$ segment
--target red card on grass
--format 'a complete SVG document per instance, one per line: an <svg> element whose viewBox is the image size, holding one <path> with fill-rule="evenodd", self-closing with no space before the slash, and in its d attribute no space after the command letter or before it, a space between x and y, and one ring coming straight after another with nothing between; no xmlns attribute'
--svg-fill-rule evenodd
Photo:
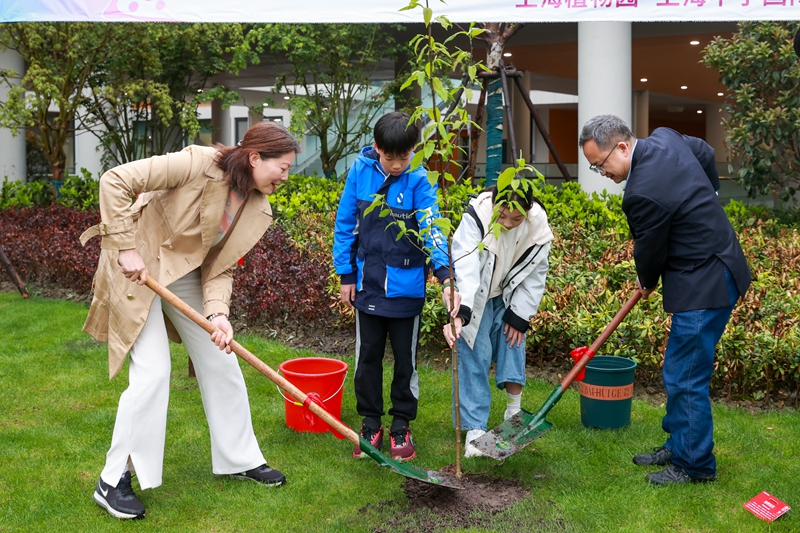
<svg viewBox="0 0 800 533"><path fill-rule="evenodd" d="M782 502L767 492L762 492L743 505L747 509L760 519L771 522L790 510L790 506Z"/></svg>

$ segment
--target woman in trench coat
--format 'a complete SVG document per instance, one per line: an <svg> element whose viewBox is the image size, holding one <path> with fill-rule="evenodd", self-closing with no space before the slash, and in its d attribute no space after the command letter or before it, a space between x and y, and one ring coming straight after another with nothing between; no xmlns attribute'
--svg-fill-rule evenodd
<svg viewBox="0 0 800 533"><path fill-rule="evenodd" d="M238 146L188 147L182 151L124 164L105 173L100 180L100 211L102 223L87 230L81 237L82 244L95 235L102 236L102 250L94 280L94 298L83 330L97 339L108 343L110 379L118 373L130 352L129 387L121 394L111 445L92 498L115 518L142 518L146 511L131 487L131 472L135 472L141 490L161 485L170 374L169 339L183 341L194 365L210 432L213 473L256 481L268 486L279 486L287 480L282 473L267 466L254 435L246 388L238 362L228 346L234 334L228 319L233 273L239 260L258 242L273 220L267 197L287 178L300 144L282 125L267 121L251 126ZM211 336L143 285L150 275L207 318L220 330Z"/></svg>

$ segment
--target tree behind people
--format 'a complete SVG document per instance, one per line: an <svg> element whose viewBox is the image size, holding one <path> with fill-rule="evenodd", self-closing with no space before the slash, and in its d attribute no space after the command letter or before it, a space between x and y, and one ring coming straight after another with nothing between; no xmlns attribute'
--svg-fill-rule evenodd
<svg viewBox="0 0 800 533"><path fill-rule="evenodd" d="M485 174L487 186L496 184L498 177L502 170L503 148L503 134L505 118L503 104L503 86L501 78L485 79L487 97L486 106L487 121L485 130L487 135L486 144L486 159ZM485 30L477 39L485 41L486 47L486 67L491 70L499 68L503 53L505 44L523 27L523 23L483 23L478 26ZM512 160L521 157L518 153L512 155ZM510 124L504 127L512 128Z"/></svg>
<svg viewBox="0 0 800 533"><path fill-rule="evenodd" d="M218 74L238 70L228 51L234 47L241 47L244 39L242 24L124 24L128 38L118 43L115 53L108 55L88 79L89 90L85 102L88 112L82 116L83 126L97 137L104 150L103 163L110 167L146 157L177 151L197 136L202 127L197 111L197 105L218 99L223 100L223 105L232 105L238 98L238 94L218 85L206 90L207 79Z"/></svg>
<svg viewBox="0 0 800 533"><path fill-rule="evenodd" d="M0 103L0 127L7 128L16 136L21 129L36 128L39 134L29 137L41 151L51 167L52 179L62 181L66 171L67 157L64 146L74 134L82 103L82 92L87 86L87 80L97 67L117 45L123 24L61 23L20 23L0 25L0 50L15 50L27 64L25 73L5 69L0 71L0 78L9 88L7 100Z"/></svg>
<svg viewBox="0 0 800 533"><path fill-rule="evenodd" d="M792 46L792 35L797 26L795 22L742 22L731 38L717 37L705 48L704 64L719 70L720 80L729 90L722 108L731 115L726 121L731 158L740 165L737 177L749 196L754 198L760 194L772 194L778 207L779 201L795 202L794 195L800 187L800 130L797 126L800 122L800 66Z"/></svg>
<svg viewBox="0 0 800 533"><path fill-rule="evenodd" d="M206 80L215 74L235 69L227 49L242 42L242 27L237 24L47 23L0 24L0 49L16 50L26 63L25 73L0 69L0 79L10 87L7 100L0 103L0 126L16 133L26 127L37 132L28 138L43 153L51 168L52 179L62 181L66 172L67 156L64 146L80 127L97 137L104 149L104 165L110 166L179 149L199 132L201 127L196 110L198 104L221 97L229 104L239 96L221 87L201 92Z"/></svg>
<svg viewBox="0 0 800 533"><path fill-rule="evenodd" d="M316 135L320 141L320 156L323 172L329 177L335 174L337 163L347 156L357 152L367 140L364 136L371 133L373 120L384 109L393 87L394 69L377 85L373 85L381 60L395 58L398 48L390 32L378 24L268 24L253 29L247 36L257 51L269 50L277 58L279 73L276 83L276 90L285 92L290 98L288 106L292 112L290 129L295 135ZM285 58L289 63L280 62Z"/></svg>

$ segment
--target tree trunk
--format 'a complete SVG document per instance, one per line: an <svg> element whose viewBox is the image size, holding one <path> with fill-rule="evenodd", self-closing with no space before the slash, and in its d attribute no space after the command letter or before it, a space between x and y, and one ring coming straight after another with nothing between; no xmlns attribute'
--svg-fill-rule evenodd
<svg viewBox="0 0 800 533"><path fill-rule="evenodd" d="M334 179L336 174L336 161L332 159L327 151L323 149L320 154L320 160L324 176L329 179ZM327 132L324 134L327 135Z"/></svg>
<svg viewBox="0 0 800 533"><path fill-rule="evenodd" d="M63 181L66 171L65 166L65 162L60 161L53 164L52 169L52 181Z"/></svg>
<svg viewBox="0 0 800 533"><path fill-rule="evenodd" d="M498 78L489 80L487 91L487 99L486 110L487 114L486 137L487 146L486 150L485 183L487 187L495 184L499 175L502 170L504 115L502 89L502 81ZM502 56L503 44L498 40L490 43L490 48L487 55L487 66L494 71L498 66ZM493 35L497 35L496 31Z"/></svg>
<svg viewBox="0 0 800 533"><path fill-rule="evenodd" d="M502 144L504 123L503 92L503 82L499 77L488 82L487 89L488 96L486 105L487 123L486 186L494 185L502 169L503 146ZM516 23L485 23L482 27L486 30L487 54L487 61L486 65L489 69L494 70L499 67L502 57L504 46L508 40L524 25Z"/></svg>
<svg viewBox="0 0 800 533"><path fill-rule="evenodd" d="M29 298L30 294L25 284L8 259L1 246L0 247L0 260L8 275L19 291L24 298Z"/></svg>

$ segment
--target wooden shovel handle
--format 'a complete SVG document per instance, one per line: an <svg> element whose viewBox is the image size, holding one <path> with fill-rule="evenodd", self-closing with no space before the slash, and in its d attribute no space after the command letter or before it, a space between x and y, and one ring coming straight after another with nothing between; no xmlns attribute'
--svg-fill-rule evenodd
<svg viewBox="0 0 800 533"><path fill-rule="evenodd" d="M232 340L230 344L231 350L281 388L288 392L291 396L300 402L305 402L307 395L271 368L236 341ZM163 286L151 276L147 277L146 285L162 298L184 314L210 334L219 331L212 323L170 291ZM355 445L359 445L359 438L358 434L333 416L320 406L310 401L307 408Z"/></svg>
<svg viewBox="0 0 800 533"><path fill-rule="evenodd" d="M635 292L617 313L612 320L592 344L589 349L596 354L604 343L613 332L633 308L642 296L641 290L637 289ZM561 384L562 391L566 391L576 377L586 366L591 358L585 355L574 365L570 372L566 375Z"/></svg>

